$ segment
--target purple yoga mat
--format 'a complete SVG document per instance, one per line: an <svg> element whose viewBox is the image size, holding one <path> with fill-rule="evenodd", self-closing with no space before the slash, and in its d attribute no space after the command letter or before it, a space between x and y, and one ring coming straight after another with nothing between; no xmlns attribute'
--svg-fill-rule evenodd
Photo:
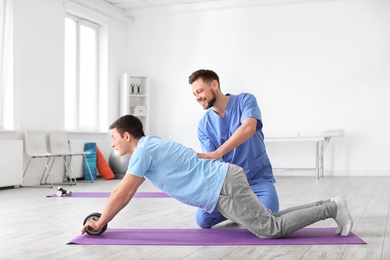
<svg viewBox="0 0 390 260"><path fill-rule="evenodd" d="M72 192L72 196L65 196L59 197L55 194L49 195L46 197L54 198L108 198L110 194L110 192ZM170 198L170 196L162 192L136 192L133 198Z"/></svg>
<svg viewBox="0 0 390 260"><path fill-rule="evenodd" d="M335 234L335 228L304 228L292 234L288 237L275 239L262 239L257 237L245 229L119 229L109 228L100 236L91 236L84 234L77 237L66 244L93 245L319 245L342 244L366 244L364 241L352 233L347 237L343 237Z"/></svg>

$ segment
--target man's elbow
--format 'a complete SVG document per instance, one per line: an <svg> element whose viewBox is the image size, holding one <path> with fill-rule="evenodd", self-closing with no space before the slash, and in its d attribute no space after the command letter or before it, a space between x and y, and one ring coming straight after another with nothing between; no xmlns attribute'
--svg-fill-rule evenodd
<svg viewBox="0 0 390 260"><path fill-rule="evenodd" d="M250 126L252 127L247 127L246 130L247 135L250 137L254 135L256 131L256 127L254 127Z"/></svg>

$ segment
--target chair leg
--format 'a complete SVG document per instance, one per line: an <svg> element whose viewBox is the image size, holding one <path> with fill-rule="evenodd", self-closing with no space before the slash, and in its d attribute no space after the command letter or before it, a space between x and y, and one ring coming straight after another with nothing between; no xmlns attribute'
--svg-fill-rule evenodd
<svg viewBox="0 0 390 260"><path fill-rule="evenodd" d="M322 141L321 144L321 149L320 147L321 154L320 161L321 165L319 166L321 166L320 170L321 168L320 174L321 172L321 177L324 177L324 141Z"/></svg>
<svg viewBox="0 0 390 260"><path fill-rule="evenodd" d="M319 155L320 151L320 144L318 140L316 143L316 160L315 177L317 179L319 179L320 165L320 159Z"/></svg>
<svg viewBox="0 0 390 260"><path fill-rule="evenodd" d="M47 184L47 179L50 178L50 182L52 188L54 185L50 175L51 170L54 164L56 157L44 157L45 164L45 168L40 181L41 185ZM45 181L43 183L43 180L45 177Z"/></svg>
<svg viewBox="0 0 390 260"><path fill-rule="evenodd" d="M71 185L77 185L77 181L76 178L73 177L73 168L71 162L72 164L72 155L66 155L64 156L63 156L65 168L65 175L67 178L68 176L71 183ZM69 161L68 159L69 157Z"/></svg>
<svg viewBox="0 0 390 260"><path fill-rule="evenodd" d="M46 182L49 176L48 172L47 174L48 170L48 162L46 161L47 157L43 157L45 167L43 172L41 176L40 183L42 185Z"/></svg>
<svg viewBox="0 0 390 260"><path fill-rule="evenodd" d="M30 157L27 164L23 174L23 178L24 178L28 168L31 161L31 157Z"/></svg>

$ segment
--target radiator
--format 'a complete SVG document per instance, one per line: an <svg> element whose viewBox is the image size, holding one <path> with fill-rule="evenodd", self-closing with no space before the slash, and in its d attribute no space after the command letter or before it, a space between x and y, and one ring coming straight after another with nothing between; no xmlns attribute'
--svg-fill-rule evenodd
<svg viewBox="0 0 390 260"><path fill-rule="evenodd" d="M0 143L0 187L17 186L21 186L23 183L23 140L1 140Z"/></svg>

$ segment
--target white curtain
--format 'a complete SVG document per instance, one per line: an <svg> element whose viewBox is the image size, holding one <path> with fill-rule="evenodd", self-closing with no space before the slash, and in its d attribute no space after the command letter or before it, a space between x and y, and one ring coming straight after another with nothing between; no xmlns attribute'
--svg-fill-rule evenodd
<svg viewBox="0 0 390 260"><path fill-rule="evenodd" d="M11 16L12 8L11 4L13 2L9 0L0 0L0 128L6 128L10 129L13 128L13 101L12 78L12 34L12 21Z"/></svg>

